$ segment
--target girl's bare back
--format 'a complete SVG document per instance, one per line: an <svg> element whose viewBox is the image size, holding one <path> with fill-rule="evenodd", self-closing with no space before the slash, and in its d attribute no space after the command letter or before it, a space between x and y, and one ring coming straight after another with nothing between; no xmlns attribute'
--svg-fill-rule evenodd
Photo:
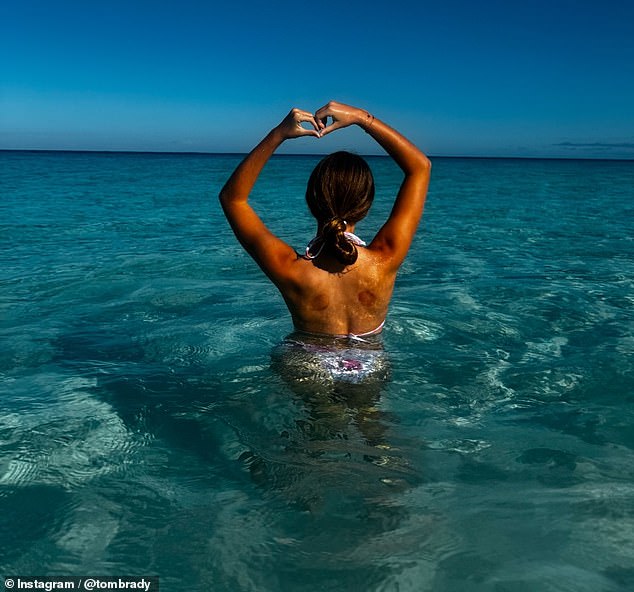
<svg viewBox="0 0 634 592"><path fill-rule="evenodd" d="M380 255L369 248L360 247L357 261L353 265L344 267L331 256L325 255L315 260L307 260L298 256L288 282L278 286L286 302L292 317L295 328L304 332L335 335L366 335L380 331L384 323L393 289L396 275L387 270Z"/></svg>

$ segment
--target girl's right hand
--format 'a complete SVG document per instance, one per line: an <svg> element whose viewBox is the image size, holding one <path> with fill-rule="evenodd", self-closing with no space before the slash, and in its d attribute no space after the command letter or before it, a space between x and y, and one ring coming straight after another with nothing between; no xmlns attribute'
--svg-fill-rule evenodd
<svg viewBox="0 0 634 592"><path fill-rule="evenodd" d="M277 129L285 140L309 135L319 138L320 136L318 123L312 113L293 108L284 119L277 127ZM309 129L305 128L301 125L304 121L308 123L315 129Z"/></svg>

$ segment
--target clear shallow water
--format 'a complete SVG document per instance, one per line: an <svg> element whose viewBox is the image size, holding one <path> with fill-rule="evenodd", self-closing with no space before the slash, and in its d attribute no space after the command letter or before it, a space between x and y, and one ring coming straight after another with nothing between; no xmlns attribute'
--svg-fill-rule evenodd
<svg viewBox="0 0 634 592"><path fill-rule="evenodd" d="M422 228L400 275L383 339L392 374L386 382L366 389L349 387L294 390L271 368L271 352L292 328L282 300L236 243L221 215L215 196L238 159L232 156L2 153L0 162L0 574L160 575L163 590L240 590L627 591L634 586L634 162L436 159ZM303 187L316 158L278 157L268 164L253 201L272 228L301 250L314 228L303 203ZM370 238L386 215L399 178L389 159L373 158L378 194L370 218L358 227L359 235Z"/></svg>

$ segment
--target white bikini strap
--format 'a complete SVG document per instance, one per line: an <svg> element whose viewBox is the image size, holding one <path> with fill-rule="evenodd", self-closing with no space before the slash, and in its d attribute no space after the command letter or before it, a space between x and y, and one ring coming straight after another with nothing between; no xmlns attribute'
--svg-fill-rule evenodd
<svg viewBox="0 0 634 592"><path fill-rule="evenodd" d="M320 236L316 236L310 241L306 247L305 252L305 258L311 260L317 258L323 249L325 244L323 240ZM311 249L321 240L321 244L315 254L311 253Z"/></svg>
<svg viewBox="0 0 634 592"><path fill-rule="evenodd" d="M324 247L325 243L322 237L318 235L311 240L306 247L305 252L305 258L311 260L317 258L322 251ZM348 241L358 246L366 246L366 242L361 239L353 233L345 231L344 235ZM321 241L321 244L316 253L313 254L311 251L314 246Z"/></svg>
<svg viewBox="0 0 634 592"><path fill-rule="evenodd" d="M351 242L356 245L361 246L366 246L366 242L361 239L356 235L353 233L349 232L345 231L347 232L344 232L344 236Z"/></svg>

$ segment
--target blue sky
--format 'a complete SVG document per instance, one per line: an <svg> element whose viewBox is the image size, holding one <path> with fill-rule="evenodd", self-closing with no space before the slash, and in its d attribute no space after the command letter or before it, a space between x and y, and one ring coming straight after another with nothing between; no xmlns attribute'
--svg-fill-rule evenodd
<svg viewBox="0 0 634 592"><path fill-rule="evenodd" d="M314 111L331 98L364 107L403 132L430 155L546 156L634 158L634 0L534 0L530 2L476 0L362 1L299 3L283 1L179 2L120 0L98 1L4 0L0 9L0 148L246 152L294 106ZM349 130L318 140L304 137L282 147L287 152L323 153L343 146L368 154L376 151L370 139L357 130Z"/></svg>

